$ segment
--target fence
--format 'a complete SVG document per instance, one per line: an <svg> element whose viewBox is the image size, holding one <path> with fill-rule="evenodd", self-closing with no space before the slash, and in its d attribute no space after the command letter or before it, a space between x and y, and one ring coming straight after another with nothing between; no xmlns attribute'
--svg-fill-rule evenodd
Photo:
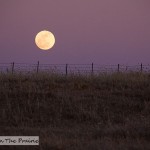
<svg viewBox="0 0 150 150"><path fill-rule="evenodd" d="M129 65L118 64L114 65L103 65L91 63L92 64L40 64L39 61L35 64L19 63L13 63L15 62L9 63L0 63L0 72L3 73L26 73L37 72L35 73L44 72L49 72L53 73L66 74L66 75L71 74L93 74L104 73L123 72L132 72L130 71L137 72L150 72L150 66L149 64L145 65L141 64L131 66Z"/></svg>

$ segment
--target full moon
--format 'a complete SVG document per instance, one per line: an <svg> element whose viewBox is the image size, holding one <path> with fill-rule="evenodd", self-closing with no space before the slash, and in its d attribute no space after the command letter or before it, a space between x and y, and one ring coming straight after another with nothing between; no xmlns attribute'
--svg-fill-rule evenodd
<svg viewBox="0 0 150 150"><path fill-rule="evenodd" d="M54 33L52 33L48 31L44 30L45 31L41 31L36 35L35 40L35 42L38 48L40 48L42 50L48 50L52 48L54 46L55 42L55 38L53 34Z"/></svg>

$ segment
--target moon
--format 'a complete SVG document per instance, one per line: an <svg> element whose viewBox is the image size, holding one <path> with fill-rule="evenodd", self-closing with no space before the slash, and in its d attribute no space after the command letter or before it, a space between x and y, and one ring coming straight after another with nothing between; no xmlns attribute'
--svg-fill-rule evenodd
<svg viewBox="0 0 150 150"><path fill-rule="evenodd" d="M52 48L54 46L55 42L55 38L53 34L54 33L49 32L51 31L44 30L42 31L41 31L37 34L35 38L35 42L38 48L42 50L48 50Z"/></svg>

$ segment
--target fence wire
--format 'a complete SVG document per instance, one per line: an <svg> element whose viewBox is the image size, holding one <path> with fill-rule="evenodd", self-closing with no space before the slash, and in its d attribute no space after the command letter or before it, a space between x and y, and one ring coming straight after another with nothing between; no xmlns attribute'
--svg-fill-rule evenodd
<svg viewBox="0 0 150 150"><path fill-rule="evenodd" d="M54 73L63 74L94 74L105 73L122 72L150 72L150 66L149 64L143 65L144 64L132 65L122 65L124 64L109 65L91 64L41 64L38 62L37 64L21 63L16 63L12 62L14 63L0 63L0 72L3 73L29 73L37 72L35 73L43 72Z"/></svg>

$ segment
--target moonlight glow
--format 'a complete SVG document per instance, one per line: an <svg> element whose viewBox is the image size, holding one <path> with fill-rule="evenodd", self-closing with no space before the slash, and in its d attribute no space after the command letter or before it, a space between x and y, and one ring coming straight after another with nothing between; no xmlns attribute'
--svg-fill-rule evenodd
<svg viewBox="0 0 150 150"><path fill-rule="evenodd" d="M35 40L35 42L38 48L43 49L41 50L46 50L50 49L54 46L55 42L55 38L53 34L50 32L45 30L40 32L36 35Z"/></svg>

